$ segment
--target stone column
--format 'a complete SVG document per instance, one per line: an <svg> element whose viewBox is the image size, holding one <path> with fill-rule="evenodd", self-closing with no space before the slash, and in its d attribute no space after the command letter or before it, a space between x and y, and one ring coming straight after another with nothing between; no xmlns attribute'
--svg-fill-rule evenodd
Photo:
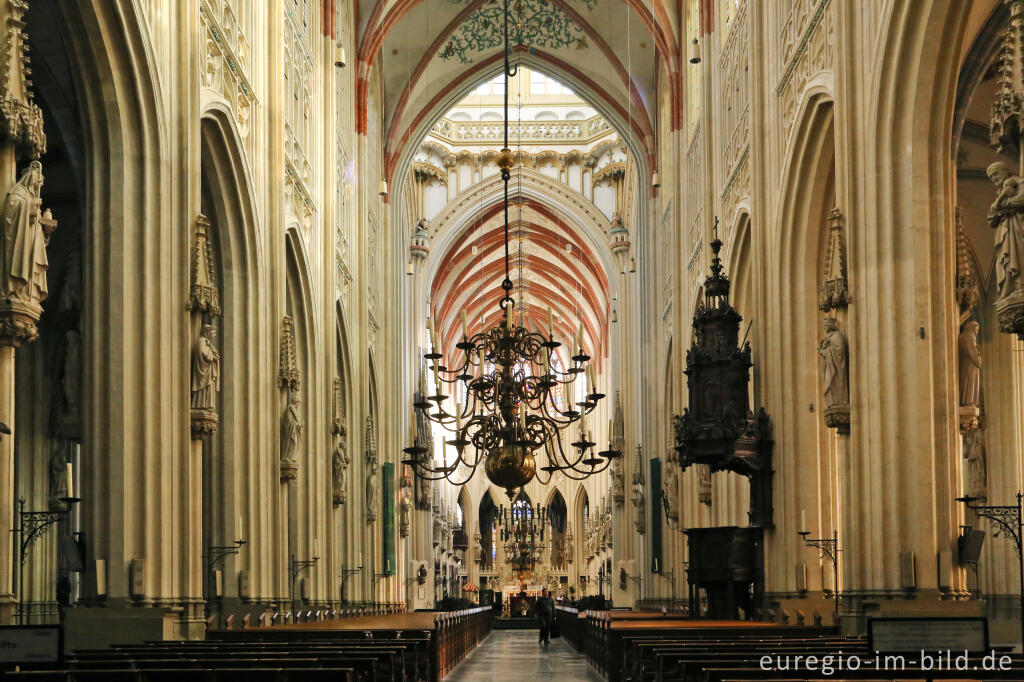
<svg viewBox="0 0 1024 682"><path fill-rule="evenodd" d="M205 556L203 510L204 440L215 433L218 425L217 396L220 386L221 359L216 344L216 328L212 323L213 318L220 315L219 295L208 238L209 222L203 214L199 214L194 222L189 299L187 303L194 341L191 357L190 440L187 482L189 499L186 550L192 559L187 580L188 590L183 618L183 628L187 639L202 639L205 635L205 603L203 586L206 579L212 581L212 576L205 575L207 568Z"/></svg>
<svg viewBox="0 0 1024 682"><path fill-rule="evenodd" d="M11 254L0 249L0 421L12 434L0 437L0 529L16 528L14 474L15 352L20 345L35 340L37 336L36 324L42 311L40 302L46 298L46 270L45 245L56 224L40 211L39 196L42 183L42 169L37 160L46 148L41 111L33 101L28 76L28 47L23 29L27 3L0 3L0 25L3 29L3 64L5 76L0 85L0 188L5 192L0 243L13 244ZM11 623L17 601L13 570L17 546L14 534L6 532L5 551L0 552L0 623ZM33 159L28 171L18 180L18 163L27 158Z"/></svg>

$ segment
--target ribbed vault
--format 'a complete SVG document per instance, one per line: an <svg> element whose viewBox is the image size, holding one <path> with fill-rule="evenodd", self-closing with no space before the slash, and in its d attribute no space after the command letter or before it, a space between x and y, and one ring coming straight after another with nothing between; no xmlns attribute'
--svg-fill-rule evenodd
<svg viewBox="0 0 1024 682"><path fill-rule="evenodd" d="M516 319L532 330L547 333L549 307L554 321L556 339L567 341L574 337L582 322L585 348L600 366L608 351L611 293L607 267L608 253L600 253L604 239L594 217L570 212L541 198L550 188L540 186L539 174L524 174L523 196L510 207L510 276L516 287L512 294L516 301ZM482 199L475 209L444 215L436 231L440 239L437 261L429 268L431 312L442 345L449 354L462 336L461 313L465 311L470 336L500 322L501 282L505 276L503 204L498 196L483 197L494 183L486 181L465 193Z"/></svg>

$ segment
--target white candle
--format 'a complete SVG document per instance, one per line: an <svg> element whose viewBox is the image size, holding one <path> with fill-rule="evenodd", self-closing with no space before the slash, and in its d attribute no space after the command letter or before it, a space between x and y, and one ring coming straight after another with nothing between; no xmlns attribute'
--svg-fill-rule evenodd
<svg viewBox="0 0 1024 682"><path fill-rule="evenodd" d="M390 559L386 560L386 572L389 573L390 573Z"/></svg>
<svg viewBox="0 0 1024 682"><path fill-rule="evenodd" d="M553 337L553 315L552 310L550 306L547 307L548 321L548 325L549 337Z"/></svg>
<svg viewBox="0 0 1024 682"><path fill-rule="evenodd" d="M98 559L95 561L96 577L96 591L98 596L105 596L107 592L107 584L106 559Z"/></svg>
<svg viewBox="0 0 1024 682"><path fill-rule="evenodd" d="M73 467L72 463L68 462L66 465L67 493L67 497L74 498L74 490Z"/></svg>
<svg viewBox="0 0 1024 682"><path fill-rule="evenodd" d="M319 556L319 551L318 538L314 538L313 545L313 554L314 558Z"/></svg>
<svg viewBox="0 0 1024 682"><path fill-rule="evenodd" d="M654 559L654 570L656 573L659 569L659 564L658 559L656 556Z"/></svg>
<svg viewBox="0 0 1024 682"><path fill-rule="evenodd" d="M359 558L358 567L360 567L360 569L363 565L363 554L361 551L359 554Z"/></svg>
<svg viewBox="0 0 1024 682"><path fill-rule="evenodd" d="M240 515L236 517L236 526L235 530L236 540L242 539L242 516Z"/></svg>
<svg viewBox="0 0 1024 682"><path fill-rule="evenodd" d="M583 344L583 339L584 329L582 320L581 320L577 334L577 344L580 350L581 355L582 354Z"/></svg>
<svg viewBox="0 0 1024 682"><path fill-rule="evenodd" d="M467 327L467 315L465 310L463 309L460 314L461 320L462 331L462 335L464 338L468 338Z"/></svg>
<svg viewBox="0 0 1024 682"><path fill-rule="evenodd" d="M414 446L416 441L417 431L415 409L413 409L410 414L409 435L410 443Z"/></svg>
<svg viewBox="0 0 1024 682"><path fill-rule="evenodd" d="M805 510L801 510L800 523L800 531L802 532L807 530L806 519L806 514Z"/></svg>
<svg viewBox="0 0 1024 682"><path fill-rule="evenodd" d="M429 334L433 335L433 327L432 320L429 316L426 321L426 326Z"/></svg>

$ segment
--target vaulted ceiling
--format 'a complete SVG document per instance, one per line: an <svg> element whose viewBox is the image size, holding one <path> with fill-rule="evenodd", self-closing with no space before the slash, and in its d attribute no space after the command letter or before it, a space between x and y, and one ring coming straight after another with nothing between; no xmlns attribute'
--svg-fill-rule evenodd
<svg viewBox="0 0 1024 682"><path fill-rule="evenodd" d="M545 205L528 199L510 209L510 277L516 286L512 293L516 303L515 319L531 330L547 334L549 307L555 320L555 339L566 342L574 338L581 321L584 329L584 345L590 355L599 360L606 355L611 301L609 279L604 266L579 228ZM464 226L444 253L431 283L431 306L442 347L450 352L462 337L460 313L467 312L469 336L500 323L503 315L497 304L502 295L501 284L504 277L504 219L501 202L494 202L482 208L476 219Z"/></svg>
<svg viewBox="0 0 1024 682"><path fill-rule="evenodd" d="M658 69L667 70L669 86L677 88L679 54L674 7L661 0L510 0L510 11L516 22L511 29L514 57L569 85L607 118L651 158L655 117L653 93ZM381 0L359 4L360 43L358 53L357 100L365 106L369 75L379 68L383 78L383 98L385 173L391 180L401 157L418 144L433 121L481 81L500 73L502 64L500 0ZM366 111L361 111L359 124L364 131Z"/></svg>

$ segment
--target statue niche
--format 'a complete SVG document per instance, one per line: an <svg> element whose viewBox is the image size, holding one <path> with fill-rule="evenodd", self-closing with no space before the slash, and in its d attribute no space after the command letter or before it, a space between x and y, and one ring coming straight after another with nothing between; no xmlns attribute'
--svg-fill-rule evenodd
<svg viewBox="0 0 1024 682"><path fill-rule="evenodd" d="M692 465L707 465L710 472L732 471L748 478L750 485L749 521L752 527L772 528L772 443L769 418L762 408L756 414L748 409L749 370L752 366L750 344L739 345L739 329L742 317L729 303L730 282L724 272L719 254L723 243L716 237L711 243L713 254L711 273L704 281L704 296L693 317L696 340L686 354L686 373L689 395L689 406L682 415L674 417L675 443L680 470L684 471Z"/></svg>

